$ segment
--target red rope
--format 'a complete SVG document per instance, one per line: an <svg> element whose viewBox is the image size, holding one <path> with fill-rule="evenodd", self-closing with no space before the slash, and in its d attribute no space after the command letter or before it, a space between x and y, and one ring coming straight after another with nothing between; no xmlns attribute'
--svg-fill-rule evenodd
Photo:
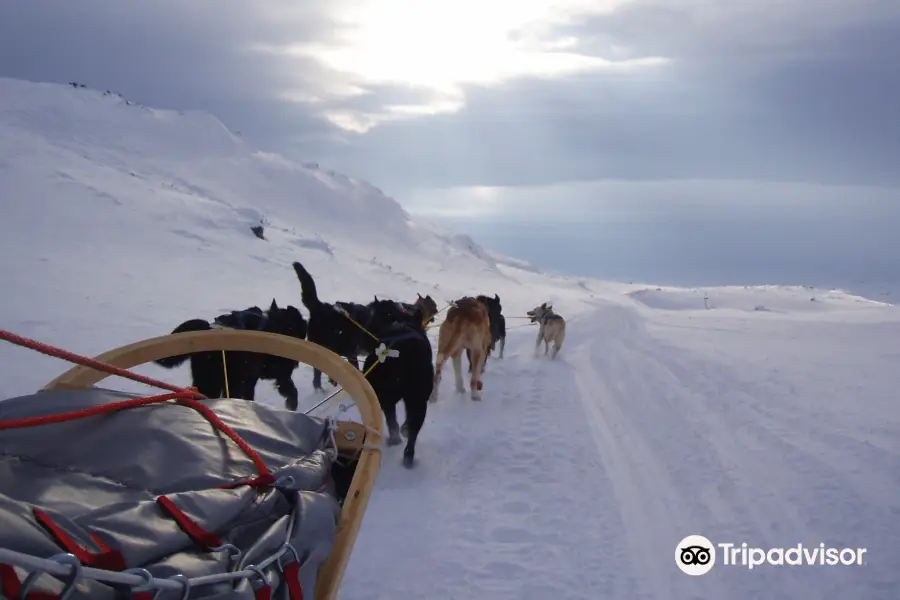
<svg viewBox="0 0 900 600"><path fill-rule="evenodd" d="M127 400L75 411L64 413L0 421L0 430L17 429L66 422L113 412L165 401L187 397L181 393L170 393L163 395Z"/></svg>
<svg viewBox="0 0 900 600"><path fill-rule="evenodd" d="M232 429L220 419L212 409L196 399L207 399L194 388L183 388L147 377L89 358L79 355L11 333L5 330L0 330L0 339L52 356L101 371L171 391L172 393L111 403L86 409L60 414L0 421L0 430L22 428L64 422L172 400L197 411L209 421L215 428L229 437L253 462L260 476L252 482L264 485L272 479L272 475L258 453Z"/></svg>
<svg viewBox="0 0 900 600"><path fill-rule="evenodd" d="M184 391L111 403L86 409L66 413L0 421L0 430L24 428L71 421L151 404L176 400L178 404L184 405L197 411L209 421L215 428L229 437L251 459L261 477L268 478L270 472L262 459L255 450L206 405L190 397L195 391L189 389Z"/></svg>
<svg viewBox="0 0 900 600"><path fill-rule="evenodd" d="M186 397L178 400L178 403L191 407L201 413L210 423L236 443L241 450L249 457L256 467L259 474L266 481L273 477L265 463L256 451L232 429L219 418L214 411L204 404L192 398Z"/></svg>
<svg viewBox="0 0 900 600"><path fill-rule="evenodd" d="M31 339L20 336L5 330L0 330L0 340L5 340L17 345L31 349L46 355L58 358L110 374L133 380L148 385L175 392L187 392L186 388L179 387L165 382L131 372L127 370L80 355ZM194 390L190 396L196 398L206 398Z"/></svg>

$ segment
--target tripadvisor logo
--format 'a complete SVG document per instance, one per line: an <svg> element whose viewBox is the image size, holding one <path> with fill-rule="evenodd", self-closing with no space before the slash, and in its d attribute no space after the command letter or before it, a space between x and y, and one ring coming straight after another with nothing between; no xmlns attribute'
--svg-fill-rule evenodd
<svg viewBox="0 0 900 600"><path fill-rule="evenodd" d="M676 564L682 572L692 576L704 575L712 569L716 561L716 549L710 540L703 536L697 535L689 535L676 545Z"/></svg>
<svg viewBox="0 0 900 600"><path fill-rule="evenodd" d="M867 548L842 548L826 547L824 543L813 546L806 546L801 543L787 548L780 547L765 549L754 547L747 544L722 543L714 544L706 537L698 535L689 535L678 543L675 554L676 564L681 571L692 576L707 574L717 562L717 554L723 566L742 566L750 570L762 566L862 566Z"/></svg>

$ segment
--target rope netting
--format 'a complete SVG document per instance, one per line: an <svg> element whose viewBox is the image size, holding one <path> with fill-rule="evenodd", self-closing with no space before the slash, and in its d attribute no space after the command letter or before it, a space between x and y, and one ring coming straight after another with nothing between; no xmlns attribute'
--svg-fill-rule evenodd
<svg viewBox="0 0 900 600"><path fill-rule="evenodd" d="M87 566L73 553L63 553L47 559L0 547L0 590L5 597L33 600L65 600L81 580L88 579L131 588L134 600L154 600L163 591L181 592L183 598L189 598L192 589L212 584L242 580L258 581L259 585L254 590L254 600L269 600L273 591L264 570L275 565L282 574L291 600L303 600L303 594L298 578L300 556L290 542L299 507L297 503L290 513L286 538L278 550L257 564L246 566L239 570L192 578L180 574L167 578L159 578L142 568L115 571ZM126 400L66 413L0 421L0 430L20 429L65 422L156 404L180 405L197 411L217 430L233 441L255 465L258 475L251 479L218 486L223 489L241 486L266 487L277 482L258 453L211 409L198 399L208 399L192 387L183 388L0 329L0 339L60 359L165 390L169 393ZM59 595L32 590L36 579L44 573L64 581L65 586ZM208 548L213 552L228 552L233 562L240 558L241 551L233 545L225 544ZM12 564L32 572L21 582ZM281 559L290 553L295 561L282 566ZM333 441L333 429L328 433ZM326 425L332 429L333 422Z"/></svg>

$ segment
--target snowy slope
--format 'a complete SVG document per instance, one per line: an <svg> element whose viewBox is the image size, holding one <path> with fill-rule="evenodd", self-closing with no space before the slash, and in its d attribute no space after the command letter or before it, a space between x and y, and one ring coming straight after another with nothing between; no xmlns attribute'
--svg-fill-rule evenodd
<svg viewBox="0 0 900 600"><path fill-rule="evenodd" d="M324 298L367 301L375 294L410 299L429 292L440 301L486 289L498 292L522 287L514 271L504 270L469 238L411 220L401 207L369 184L311 166L302 166L249 146L211 116L148 109L115 96L86 89L0 80L0 198L3 204L3 229L6 284L12 289L5 315L25 315L35 336L52 335L60 343L93 353L104 349L109 341L92 335L96 327L114 323L117 343L167 332L186 319L272 301L300 304L299 285L289 263L300 259L316 277ZM266 242L255 237L249 228L264 221ZM62 304L68 308L63 328L52 318ZM42 374L13 388L16 392L33 388ZM441 274L467 272L464 285Z"/></svg>
<svg viewBox="0 0 900 600"><path fill-rule="evenodd" d="M322 298L367 301L375 294L408 300L428 291L441 302L469 293L499 293L511 328L505 360L489 360L483 403L452 394L452 375L444 379L441 401L431 408L416 451L420 464L411 472L400 467L400 449L390 448L342 589L343 600L445 598L505 600L749 598L895 599L900 591L900 406L899 402L900 308L836 291L780 287L677 289L551 277L526 264L485 252L471 240L417 222L371 185L251 148L211 116L158 111L92 90L0 80L0 187L3 300L0 327L88 355L166 332L183 320L276 300L300 306L299 288L289 263L300 259L316 277ZM689 534L762 548L796 546L866 547L863 566L741 567L717 565L705 577L688 577L673 565L677 542ZM7 344L0 347L0 398L30 392L67 368L65 364ZM566 345L556 364L532 358L534 330L515 317L548 299L570 322ZM320 398L311 392L311 370L300 368L294 375L309 407ZM187 368L173 372L147 365L137 371L187 384ZM278 405L278 394L262 383L257 398ZM256 239L248 228L265 219L267 241ZM146 390L110 379L120 390Z"/></svg>

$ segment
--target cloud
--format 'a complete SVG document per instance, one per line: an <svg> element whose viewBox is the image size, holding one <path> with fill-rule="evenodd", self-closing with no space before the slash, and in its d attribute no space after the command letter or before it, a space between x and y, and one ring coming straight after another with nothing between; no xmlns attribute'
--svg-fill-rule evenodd
<svg viewBox="0 0 900 600"><path fill-rule="evenodd" d="M250 51L252 45L263 40L275 44L329 38L329 18L311 4L276 0L272 2L219 2L211 0L130 0L126 3L116 0L30 0L26 2L4 2L0 8L0 76L45 81L67 82L75 80L100 89L112 89L135 101L163 108L200 109L214 113L234 129L242 130L246 136L265 145L283 145L292 138L319 140L333 135L332 127L306 106L283 100L287 91L303 88L313 93L320 82L327 80L327 72L313 60L272 56L261 58Z"/></svg>
<svg viewBox="0 0 900 600"><path fill-rule="evenodd" d="M723 3L716 0L633 0L604 13L588 15L570 22L561 28L562 33L574 36L596 51L612 46L631 48L641 52L657 53L683 61L689 66L731 62L778 63L791 58L818 58L845 54L850 48L831 46L828 41L846 32L894 19L900 14L900 8L891 0L860 0L852 3L841 0L824 0L814 3L793 0L777 3Z"/></svg>
<svg viewBox="0 0 900 600"><path fill-rule="evenodd" d="M410 210L422 216L455 221L486 221L516 223L541 223L554 225L612 223L635 220L664 223L682 220L698 220L713 214L719 219L733 219L744 223L769 222L775 215L780 222L816 221L819 217L832 221L847 219L875 224L900 222L900 189L874 186L848 186L739 180L619 181L606 180L517 187L498 187L450 188L413 193L409 199Z"/></svg>
<svg viewBox="0 0 900 600"><path fill-rule="evenodd" d="M613 178L647 180L671 178L796 180L825 183L900 183L895 163L900 151L900 121L895 116L900 84L900 5L892 0L823 1L787 0L777 4L707 0L580 0L460 1L332 0L328 2L176 0L29 0L0 6L0 75L40 80L79 81L154 106L208 110L261 146L325 164L366 179L399 196L417 189L462 186L485 188Z"/></svg>
<svg viewBox="0 0 900 600"><path fill-rule="evenodd" d="M268 2L195 0L187 3L174 0L81 0L75 3L58 0L37 0L5 4L0 10L0 75L52 81L78 80L100 88L110 87L146 103L166 107L207 109L259 141L284 143L286 132L300 140L342 142L353 141L352 133L365 133L379 124L457 112L465 106L468 86L489 86L517 77L554 78L582 72L631 70L663 63L662 57L605 58L571 51L572 39L548 39L540 32L551 23L604 6L577 0L529 0L486 3L466 0L450 4L433 0L412 3L395 0L333 0L327 3Z"/></svg>
<svg viewBox="0 0 900 600"><path fill-rule="evenodd" d="M450 3L439 0L420 0L414 3L397 0L370 0L349 6L333 5L327 9L340 34L330 41L266 46L259 50L277 55L304 57L315 60L346 81L351 81L357 96L374 99L369 108L339 111L340 118L329 118L338 126L360 133L366 133L379 124L423 116L459 112L465 105L469 87L491 87L519 77L549 80L590 72L633 72L667 64L664 56L602 56L578 51L576 39L547 31L552 22L564 23L567 15L588 13L604 4L591 5L578 0L551 2L544 0L497 0L487 3L476 0L460 0ZM378 93L392 86L418 90L421 97L414 103L392 104Z"/></svg>
<svg viewBox="0 0 900 600"><path fill-rule="evenodd" d="M469 90L466 108L457 115L387 125L358 140L340 159L366 176L404 171L405 183L399 177L383 185L395 187L536 185L570 180L695 178L789 180L842 184L900 184L900 172L893 166L900 155L900 121L896 117L900 72L893 57L900 56L900 4L873 0L856 3L788 3L635 2L569 22L557 29L560 36L577 39L580 52L629 56L665 56L671 62L657 70L612 76L605 73L582 74L550 82L523 77L486 89Z"/></svg>

